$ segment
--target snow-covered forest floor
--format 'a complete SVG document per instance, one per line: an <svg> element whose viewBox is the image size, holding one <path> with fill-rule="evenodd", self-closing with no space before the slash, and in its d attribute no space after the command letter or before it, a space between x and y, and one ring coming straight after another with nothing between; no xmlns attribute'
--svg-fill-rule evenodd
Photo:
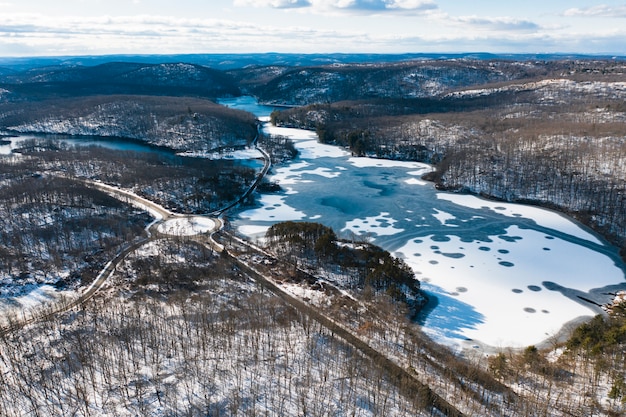
<svg viewBox="0 0 626 417"><path fill-rule="evenodd" d="M72 311L5 336L1 340L0 377L3 388L0 392L0 414L7 416L36 415L111 415L128 416L221 415L417 415L430 415L388 380L386 372L307 317L302 315L276 297L258 287L227 261L195 245L164 242L146 247L128 259L115 275L109 290L78 311Z"/></svg>

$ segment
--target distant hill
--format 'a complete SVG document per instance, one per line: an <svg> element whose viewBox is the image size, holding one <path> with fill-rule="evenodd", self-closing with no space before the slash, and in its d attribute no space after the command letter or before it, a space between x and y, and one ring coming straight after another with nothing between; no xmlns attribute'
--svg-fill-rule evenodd
<svg viewBox="0 0 626 417"><path fill-rule="evenodd" d="M303 67L282 67L278 66L245 68L227 72L238 81L241 88L248 93L258 97L262 102L298 105L381 98L409 99L438 96L462 87L509 81L514 79L535 77L546 73L546 67L503 61L416 60L412 61L358 64L338 64Z"/></svg>
<svg viewBox="0 0 626 417"><path fill-rule="evenodd" d="M230 109L206 100L190 98L116 95L101 96L55 99L18 104L10 103L0 103L0 126L15 132L121 137L140 140L150 144L169 148L178 151L187 151L206 152L225 147L246 146L253 140L256 134L255 118L249 113Z"/></svg>
<svg viewBox="0 0 626 417"><path fill-rule="evenodd" d="M111 62L92 66L64 66L40 67L18 72L0 73L0 85L13 93L14 99L38 99L54 97L71 97L107 94L141 94L168 96L184 96L212 98L239 94L239 90L232 78L224 72L195 64L176 63L149 64L122 62Z"/></svg>
<svg viewBox="0 0 626 417"><path fill-rule="evenodd" d="M477 60L540 61L592 59L610 59L625 60L626 57L603 56L575 54L498 54L475 52L453 54L449 53L416 53L394 54L349 54L344 53L322 54L277 53L225 54L181 54L159 55L124 55L78 56L0 58L0 67L10 68L17 71L21 71L38 67L65 66L94 66L111 62L125 62L149 64L157 64L177 62L184 62L224 70L254 66L280 65L285 66L304 66L327 65L337 63L370 63L393 62L412 60L443 60L464 59Z"/></svg>
<svg viewBox="0 0 626 417"><path fill-rule="evenodd" d="M174 96L187 96L213 99L252 93L262 101L295 105L378 98L406 98L429 97L450 92L456 89L491 83L546 76L551 72L558 74L568 69L566 63L585 62L601 58L573 55L497 55L481 53L466 54L291 54L268 53L260 54L164 55L27 58L0 58L0 88L9 91L2 99L14 101L110 94ZM624 59L603 59L621 65Z"/></svg>

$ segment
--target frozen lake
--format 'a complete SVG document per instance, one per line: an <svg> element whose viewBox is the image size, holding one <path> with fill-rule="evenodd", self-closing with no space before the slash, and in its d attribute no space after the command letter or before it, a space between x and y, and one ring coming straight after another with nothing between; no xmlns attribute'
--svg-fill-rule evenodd
<svg viewBox="0 0 626 417"><path fill-rule="evenodd" d="M61 145L72 146L95 146L113 150L138 152L172 154L172 152L165 151L139 142L118 138L96 138L89 136L46 135L42 134L33 135L31 134L20 134L20 135L8 137L3 137L3 143L0 144L0 155L9 155L16 149L22 146L25 141L34 139L43 140L49 140Z"/></svg>
<svg viewBox="0 0 626 417"><path fill-rule="evenodd" d="M424 182L419 177L432 168L425 164L353 157L341 148L319 144L314 133L295 129L278 128L265 124L265 132L292 137L301 154L288 164L273 167L271 179L280 183L284 192L259 195L259 207L241 212L234 221L240 232L253 239L261 238L268 227L277 222L295 220L320 222L346 235L352 233L367 237L376 244L403 258L414 270L432 301L421 320L425 332L438 341L453 346L523 347L551 339L570 321L598 314L600 308L582 299L596 299L603 293L626 287L624 266L613 248L596 235L566 217L552 211L527 206L489 201L473 196L438 192L431 183Z"/></svg>

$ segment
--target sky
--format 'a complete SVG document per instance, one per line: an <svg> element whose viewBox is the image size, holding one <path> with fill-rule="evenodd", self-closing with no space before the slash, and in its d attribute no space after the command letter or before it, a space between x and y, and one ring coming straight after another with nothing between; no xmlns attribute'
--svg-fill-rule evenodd
<svg viewBox="0 0 626 417"><path fill-rule="evenodd" d="M626 0L597 2L581 0L522 0L511 2L499 0L144 0L0 0L0 57L135 54L292 52L297 53L435 53L476 52L507 53L570 53L626 55Z"/></svg>

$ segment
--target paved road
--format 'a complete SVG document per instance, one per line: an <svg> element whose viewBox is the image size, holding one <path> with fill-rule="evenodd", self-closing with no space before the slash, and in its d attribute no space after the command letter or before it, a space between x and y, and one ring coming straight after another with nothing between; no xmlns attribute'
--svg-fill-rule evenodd
<svg viewBox="0 0 626 417"><path fill-rule="evenodd" d="M223 208L214 212L210 214L216 217L221 215L225 212L235 207L241 203L245 201L258 186L270 170L271 166L271 160L270 156L264 149L257 147L257 149L263 155L264 163L264 167L257 176L254 182L249 188L238 200Z"/></svg>
<svg viewBox="0 0 626 417"><path fill-rule="evenodd" d="M198 217L206 217L212 220L213 226L211 230L204 231L198 240L220 254L225 247L213 239L213 234L223 228L223 222L220 217L225 212L240 204L256 189L271 167L271 158L265 150L257 147L264 157L264 166L252 185L238 200L224 208L216 211L207 216L177 214L154 202L138 195L131 191L97 181L84 179L85 184L102 191L122 201L148 211L156 220L146 229L149 236L123 249L107 264L88 288L83 291L79 297L72 300L62 300L55 305L43 308L39 311L29 311L30 316L26 316L27 312L22 312L22 317L13 321L7 326L0 328L0 334L6 333L22 326L36 322L67 311L84 303L96 294L106 283L119 263L128 255L143 245L150 241L162 238L171 238L176 236L166 234L161 232L158 226L168 220Z"/></svg>
<svg viewBox="0 0 626 417"><path fill-rule="evenodd" d="M114 196L122 201L127 202L135 206L146 210L156 218L162 220L168 219L177 215L158 204L134 193L111 185L96 181L88 180L84 180L86 184Z"/></svg>
<svg viewBox="0 0 626 417"><path fill-rule="evenodd" d="M121 189L114 186L95 181L85 180L85 184L98 189L122 201L148 211L157 220L149 226L148 236L122 249L112 260L108 262L95 279L78 297L70 300L66 299L59 300L56 304L43 306L39 309L34 309L28 312L23 310L21 317L15 317L6 325L0 329L0 334L4 334L24 326L70 310L81 305L90 299L104 286L119 264L131 253L148 242L159 239L177 237L158 232L158 225L174 218L197 217L202 217L177 214L170 211L158 204L127 190ZM201 234L205 236L202 243L209 245L216 252L220 252L225 248L213 239L213 234L223 228L223 221L218 218L210 218L213 223L213 228Z"/></svg>
<svg viewBox="0 0 626 417"><path fill-rule="evenodd" d="M149 237L136 242L120 251L101 271L93 282L81 293L79 297L71 300L66 299L62 299L56 304L51 307L47 305L39 311L33 310L28 317L26 311L20 319L1 329L0 334L4 334L12 331L16 329L35 322L47 319L53 316L70 310L82 304L94 296L104 285L115 270L118 264L130 254L154 238Z"/></svg>

